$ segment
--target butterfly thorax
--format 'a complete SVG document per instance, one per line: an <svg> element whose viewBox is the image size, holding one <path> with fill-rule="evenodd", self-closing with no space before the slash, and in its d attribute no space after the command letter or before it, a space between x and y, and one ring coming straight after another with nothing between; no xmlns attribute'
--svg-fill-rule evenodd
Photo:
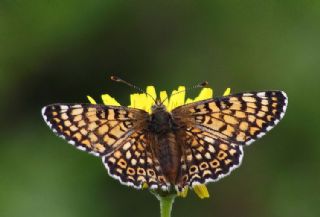
<svg viewBox="0 0 320 217"><path fill-rule="evenodd" d="M180 162L181 154L180 147L178 147L176 136L176 125L173 120L171 115L166 109L163 105L155 105L152 110L152 113L150 117L149 127L148 128L152 138L153 142L151 146L155 156L159 161L161 169L166 178L170 183L175 184L177 178L178 170L180 166Z"/></svg>

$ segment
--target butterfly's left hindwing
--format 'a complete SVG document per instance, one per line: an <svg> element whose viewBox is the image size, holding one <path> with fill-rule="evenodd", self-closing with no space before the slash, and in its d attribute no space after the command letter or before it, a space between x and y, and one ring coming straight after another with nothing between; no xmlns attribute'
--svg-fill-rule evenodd
<svg viewBox="0 0 320 217"><path fill-rule="evenodd" d="M107 169L109 174L116 179L117 179L122 183L139 189L143 187L144 183L145 185L152 189L162 188L160 189L166 190L170 187L160 167L159 160L154 156L152 151L150 148L150 140L148 139L146 134L140 131L135 131L129 135L127 139L124 140L124 145L120 147L116 150L108 155L102 157L103 162Z"/></svg>

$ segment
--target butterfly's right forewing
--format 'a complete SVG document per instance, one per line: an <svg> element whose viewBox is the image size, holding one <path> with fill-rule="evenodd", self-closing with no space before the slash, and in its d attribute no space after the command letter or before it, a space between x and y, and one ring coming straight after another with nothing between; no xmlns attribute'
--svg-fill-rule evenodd
<svg viewBox="0 0 320 217"><path fill-rule="evenodd" d="M287 107L287 97L285 93L281 91L268 91L264 92L255 92L234 94L226 97L217 98L200 101L176 108L173 112L174 115L182 125L186 124L207 132L219 138L241 145L250 144L258 138L262 137L265 133L273 128L283 117Z"/></svg>

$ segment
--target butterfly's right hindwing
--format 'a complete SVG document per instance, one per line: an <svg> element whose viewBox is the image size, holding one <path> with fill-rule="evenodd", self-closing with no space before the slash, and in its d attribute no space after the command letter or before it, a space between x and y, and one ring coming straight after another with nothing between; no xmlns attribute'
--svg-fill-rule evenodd
<svg viewBox="0 0 320 217"><path fill-rule="evenodd" d="M233 143L229 143L207 133L195 128L191 128L186 131L185 140L184 151L181 158L181 175L176 187L178 191L182 191L187 186L193 186L219 180L221 178L229 174L234 169L240 166L243 155L243 147Z"/></svg>
<svg viewBox="0 0 320 217"><path fill-rule="evenodd" d="M209 182L216 181L225 176L240 165L243 154L243 145L248 145L264 135L268 131L272 129L283 117L287 107L287 97L285 93L281 91L267 91L265 92L255 92L234 94L224 97L205 100L196 102L178 107L172 111L173 117L177 124L185 130L184 143L184 153L181 157L181 167L182 169L179 182L176 184L179 191L187 185L192 186Z"/></svg>

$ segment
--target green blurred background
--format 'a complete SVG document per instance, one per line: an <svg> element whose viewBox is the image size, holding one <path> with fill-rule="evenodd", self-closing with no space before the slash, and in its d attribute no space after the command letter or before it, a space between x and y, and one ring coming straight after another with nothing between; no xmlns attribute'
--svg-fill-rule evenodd
<svg viewBox="0 0 320 217"><path fill-rule="evenodd" d="M221 95L227 86L234 91L280 89L286 91L289 97L289 107L285 117L278 127L253 145L245 149L245 157L242 166L220 182L208 185L211 197L202 201L192 193L185 199L177 199L174 205L173 216L183 216L292 217L315 217L320 215L320 189L319 158L320 152L319 125L320 87L320 1L315 0L301 1L145 1L103 0L79 1L72 0L60 1L43 1L1 0L0 5L0 121L0 145L0 217L7 217L67 217L159 216L159 202L147 191L139 191L123 186L108 176L100 160L86 153L78 151L54 135L45 124L40 114L41 106L57 102L86 102L87 93L97 99L103 93L109 93L125 105L129 103L129 94L134 91L123 85L114 83L107 79L111 74L115 74L139 86L156 85L159 90L171 90L181 84L189 86L207 79L217 95ZM188 96L195 96L199 90L194 90Z"/></svg>

